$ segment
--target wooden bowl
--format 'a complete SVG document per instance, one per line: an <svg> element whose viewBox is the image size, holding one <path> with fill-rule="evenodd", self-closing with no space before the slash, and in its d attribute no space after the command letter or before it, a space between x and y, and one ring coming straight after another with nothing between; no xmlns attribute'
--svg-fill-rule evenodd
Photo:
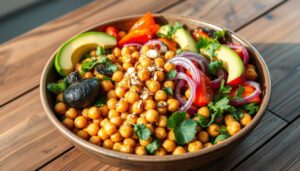
<svg viewBox="0 0 300 171"><path fill-rule="evenodd" d="M251 63L256 64L262 90L262 100L260 108L258 112L253 119L251 123L235 135L227 139L221 143L208 148L203 149L192 153L186 153L182 155L152 156L139 156L132 154L127 154L118 152L100 147L82 139L66 128L57 117L54 112L55 97L46 89L48 83L55 81L58 76L55 70L54 63L54 59L56 52L51 56L43 71L40 84L40 94L43 106L50 120L60 133L72 142L77 147L83 151L95 157L100 161L119 167L138 170L172 170L174 169L179 170L195 168L207 165L225 155L230 155L230 151L232 151L254 128L258 123L267 109L270 100L271 88L271 82L268 69L262 57L254 47L247 41L235 33L226 28L218 26L202 20L172 15L162 14L156 14L155 17L156 21L160 24L173 23L177 21L184 24L189 29L194 29L200 26L218 30L224 29L228 31L229 38L234 42L239 43L247 48L251 58ZM102 29L106 26L111 25L115 26L123 30L129 30L130 26L143 15L136 15L119 18L96 24L82 31L84 32L96 29Z"/></svg>

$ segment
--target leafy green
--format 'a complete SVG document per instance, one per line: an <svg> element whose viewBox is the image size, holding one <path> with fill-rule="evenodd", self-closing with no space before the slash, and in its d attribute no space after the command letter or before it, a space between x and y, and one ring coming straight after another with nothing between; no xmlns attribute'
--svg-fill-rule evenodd
<svg viewBox="0 0 300 171"><path fill-rule="evenodd" d="M182 53L184 50L180 48L176 50L176 53L177 55Z"/></svg>
<svg viewBox="0 0 300 171"><path fill-rule="evenodd" d="M228 134L222 134L218 135L215 139L213 144L217 144L217 142L222 141L230 137L230 135Z"/></svg>
<svg viewBox="0 0 300 171"><path fill-rule="evenodd" d="M241 98L241 96L244 92L244 87L240 85L239 86L236 92L235 93L235 94L234 98L239 99L237 98Z"/></svg>
<svg viewBox="0 0 300 171"><path fill-rule="evenodd" d="M258 111L260 107L259 105L253 102L248 104L243 105L243 107L246 111L247 109L247 112L251 115L252 115L258 112Z"/></svg>
<svg viewBox="0 0 300 171"><path fill-rule="evenodd" d="M47 88L50 92L55 93L63 92L67 87L67 84L65 82L62 82L58 83L49 83L47 86Z"/></svg>
<svg viewBox="0 0 300 171"><path fill-rule="evenodd" d="M154 139L153 141L146 146L146 150L148 154L154 154L156 150L158 150L160 147L160 143L158 139Z"/></svg>
<svg viewBox="0 0 300 171"><path fill-rule="evenodd" d="M229 94L232 88L233 87L227 86L225 86L225 81L224 78L221 82L221 84L218 92L222 94Z"/></svg>
<svg viewBox="0 0 300 171"><path fill-rule="evenodd" d="M104 75L102 79L103 80L112 80L112 78L105 75Z"/></svg>
<svg viewBox="0 0 300 171"><path fill-rule="evenodd" d="M81 69L83 73L91 70L95 65L99 63L98 61L94 59L95 60L88 61L84 61L81 66Z"/></svg>
<svg viewBox="0 0 300 171"><path fill-rule="evenodd" d="M223 65L223 62L221 60L217 60L215 61L211 61L208 66L208 70L210 74L215 75L216 75L217 71L221 69Z"/></svg>
<svg viewBox="0 0 300 171"><path fill-rule="evenodd" d="M101 107L106 104L106 96L102 96L97 100L95 102L95 106L100 107Z"/></svg>
<svg viewBox="0 0 300 171"><path fill-rule="evenodd" d="M216 39L224 39L226 32L226 30L217 30L219 31L215 31L213 34L213 37Z"/></svg>
<svg viewBox="0 0 300 171"><path fill-rule="evenodd" d="M146 140L148 140L151 134L150 130L147 128L145 124L138 124L134 125L134 130L139 139Z"/></svg>
<svg viewBox="0 0 300 171"><path fill-rule="evenodd" d="M171 70L171 71L167 73L167 77L170 79L171 79L175 78L177 74L177 70L173 69L175 70Z"/></svg>
<svg viewBox="0 0 300 171"><path fill-rule="evenodd" d="M104 55L105 52L103 47L99 46L98 46L96 50L96 55L99 56Z"/></svg>
<svg viewBox="0 0 300 171"><path fill-rule="evenodd" d="M240 121L240 120L243 116L243 111L242 113L241 109L238 109L234 112L230 114L238 121Z"/></svg>
<svg viewBox="0 0 300 171"><path fill-rule="evenodd" d="M167 123L167 127L170 128L174 128L180 124L180 123L184 121L186 116L186 112L175 112L168 118Z"/></svg>
<svg viewBox="0 0 300 171"><path fill-rule="evenodd" d="M173 95L173 91L171 87L167 87L163 88L163 89L167 95Z"/></svg>
<svg viewBox="0 0 300 171"><path fill-rule="evenodd" d="M197 43L197 47L201 50L199 51L205 54L204 55L208 56L212 60L213 57L215 57L215 51L221 46L217 39L202 38L201 37Z"/></svg>
<svg viewBox="0 0 300 171"><path fill-rule="evenodd" d="M118 69L117 65L112 64L110 60L106 57L104 56L100 56L98 60L96 59L95 58L90 61L84 61L81 66L82 71L83 73L89 71L98 64L104 64L105 66L106 71L114 72Z"/></svg>
<svg viewBox="0 0 300 171"><path fill-rule="evenodd" d="M175 33L177 30L178 29L183 27L183 24L179 23L180 22L176 22L172 25L168 25L170 26L170 30L165 34L159 33L157 33L158 37L165 37L169 39L172 39L172 37ZM162 25L161 27L163 27Z"/></svg>
<svg viewBox="0 0 300 171"><path fill-rule="evenodd" d="M174 133L176 141L178 144L183 145L191 141L195 136L196 132L197 122L195 120L189 119L184 121L178 126L174 129Z"/></svg>

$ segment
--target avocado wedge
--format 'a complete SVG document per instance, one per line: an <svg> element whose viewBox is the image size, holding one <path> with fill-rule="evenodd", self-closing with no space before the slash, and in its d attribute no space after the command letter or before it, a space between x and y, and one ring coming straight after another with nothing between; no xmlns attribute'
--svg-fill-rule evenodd
<svg viewBox="0 0 300 171"><path fill-rule="evenodd" d="M55 57L55 67L58 73L62 75L62 76L66 76L74 70L74 66L78 63L83 55L88 51L97 48L97 46L101 46L104 48L110 48L116 46L117 44L116 38L112 36L102 32L86 32L78 35L70 39L63 44L59 49Z"/></svg>

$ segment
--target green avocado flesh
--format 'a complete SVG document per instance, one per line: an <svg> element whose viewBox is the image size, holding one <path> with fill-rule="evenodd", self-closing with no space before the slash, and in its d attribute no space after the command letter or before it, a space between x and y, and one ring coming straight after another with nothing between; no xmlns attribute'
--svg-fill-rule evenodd
<svg viewBox="0 0 300 171"><path fill-rule="evenodd" d="M178 28L180 29L177 29L174 35L174 37L173 39L179 44L181 49L183 50L190 51L198 53L197 46L195 41L191 35L189 31L188 31L183 28Z"/></svg>
<svg viewBox="0 0 300 171"><path fill-rule="evenodd" d="M217 49L215 53L217 59L222 60L223 64L223 68L228 72L228 76L227 83L232 81L241 76L244 70L244 66L242 61L238 54L234 51L228 47L224 45L221 45L220 48Z"/></svg>
<svg viewBox="0 0 300 171"><path fill-rule="evenodd" d="M55 67L58 73L62 75L62 76L66 76L74 70L74 66L78 63L83 55L87 52L93 49L97 49L97 46L101 46L104 48L110 48L117 45L117 43L116 38L112 36L102 32L86 32L78 35L72 38L63 44L59 49L56 55L55 60Z"/></svg>

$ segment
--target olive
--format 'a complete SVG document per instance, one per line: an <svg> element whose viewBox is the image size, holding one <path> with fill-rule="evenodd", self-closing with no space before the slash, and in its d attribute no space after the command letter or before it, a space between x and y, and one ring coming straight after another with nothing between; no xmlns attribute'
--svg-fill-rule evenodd
<svg viewBox="0 0 300 171"><path fill-rule="evenodd" d="M83 108L88 106L94 103L98 96L100 91L100 84L97 78L88 78L78 83L72 84L69 88L65 90L63 95L64 101L68 106L79 108Z"/></svg>

